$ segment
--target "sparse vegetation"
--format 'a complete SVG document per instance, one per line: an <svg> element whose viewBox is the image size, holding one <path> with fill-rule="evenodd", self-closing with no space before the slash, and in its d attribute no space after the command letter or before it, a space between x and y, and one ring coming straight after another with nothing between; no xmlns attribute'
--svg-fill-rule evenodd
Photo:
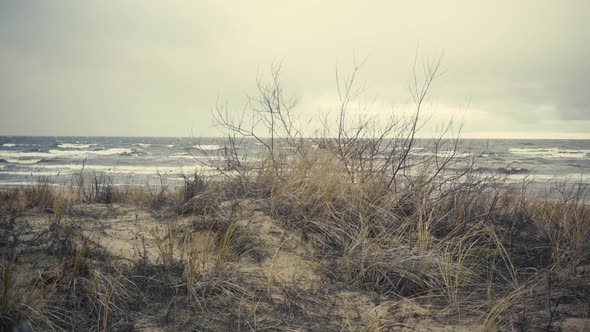
<svg viewBox="0 0 590 332"><path fill-rule="evenodd" d="M167 186L163 177L159 187L115 187L107 175L78 176L69 189L52 186L47 178L32 186L0 194L2 269L0 308L0 330L8 331L20 321L27 320L34 330L130 331L146 329L212 331L304 330L345 331L444 330L557 331L565 318L590 316L590 208L584 195L586 188L579 184L554 188L559 191L544 198L531 195L524 184L521 189L471 171L475 160L457 155L461 141L452 134L454 126L448 125L436 139L418 142L416 138L428 93L439 72L438 59L416 70L411 86L416 110L409 119L391 117L385 124L369 117L350 123L349 109L360 93L355 82L359 68L355 67L349 79L337 82L341 105L333 127L326 119L323 131L315 140L304 137L298 125L295 99L287 98L281 86L279 68L274 68L270 85L258 80L259 96L250 100L250 112L235 114L220 105L215 112L217 124L228 133L227 147L209 160L222 176L211 179L198 174L184 177L184 185L176 190ZM257 141L264 151L258 160L242 160L238 152L248 139ZM418 144L427 145L432 154L416 156L409 152Z"/></svg>

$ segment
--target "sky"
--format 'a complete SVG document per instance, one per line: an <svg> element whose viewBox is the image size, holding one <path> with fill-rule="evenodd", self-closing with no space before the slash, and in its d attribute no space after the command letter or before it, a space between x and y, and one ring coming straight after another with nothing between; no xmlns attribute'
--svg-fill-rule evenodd
<svg viewBox="0 0 590 332"><path fill-rule="evenodd" d="M267 78L272 64L281 63L281 79L285 93L298 99L296 111L305 122L337 111L336 71L342 77L349 75L355 63L363 63L356 82L366 91L350 111L380 117L412 107L408 87L415 59L435 59L442 53L442 76L434 81L424 113L429 120L423 130L426 137L451 119L462 124L462 137L499 138L590 138L590 0L552 1L548 0L492 1L453 0L447 1L404 0L324 1L232 1L63 0L59 1L0 0L0 135L103 136L216 136L222 134L213 124L211 112L218 102L237 112L244 110L248 96L256 96L256 77Z"/></svg>

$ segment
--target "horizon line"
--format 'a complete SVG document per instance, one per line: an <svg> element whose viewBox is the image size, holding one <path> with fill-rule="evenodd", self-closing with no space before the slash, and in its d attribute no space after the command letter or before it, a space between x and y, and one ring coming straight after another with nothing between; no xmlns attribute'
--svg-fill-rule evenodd
<svg viewBox="0 0 590 332"><path fill-rule="evenodd" d="M464 139L487 140L590 140L590 134L583 134L581 138L579 134L568 134L548 135L544 137L540 136L534 136L528 137L512 133L509 135L485 135L481 133L468 133L457 136L459 137L447 136L443 136L444 139ZM151 136L143 135L46 135L42 134L38 135L28 135L24 134L12 135L0 134L0 137L52 137L56 138L63 137L97 137L104 138L113 137L120 138L177 138L193 139L200 138L216 138L221 139L227 137L223 135L205 136L178 136L156 135ZM438 138L436 135L417 135L415 139L427 139ZM305 136L304 139L325 138L329 137L313 136ZM270 137L259 137L263 139L270 139Z"/></svg>

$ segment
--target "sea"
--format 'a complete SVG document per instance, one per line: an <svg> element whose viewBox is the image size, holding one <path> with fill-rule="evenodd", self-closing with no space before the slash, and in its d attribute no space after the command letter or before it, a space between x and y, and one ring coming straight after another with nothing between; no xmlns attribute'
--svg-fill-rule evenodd
<svg viewBox="0 0 590 332"><path fill-rule="evenodd" d="M224 138L174 137L54 137L21 136L0 136L0 190L32 185L40 179L49 179L54 185L65 185L72 182L72 177L82 172L87 175L110 175L114 185L153 185L164 184L174 187L183 183L183 175L200 174L214 174L214 169L209 165L212 159L219 158L224 148ZM541 189L560 184L578 185L586 183L590 169L590 140L546 140L498 139L488 140L464 139L459 142L459 149L456 153L457 158L476 160L473 169L480 173L492 175L501 175L507 180L516 184L526 181ZM409 153L423 156L450 153L444 149L430 151L427 143L418 141ZM246 151L260 150L260 143L245 140L240 151L243 157L257 158L255 152L246 157Z"/></svg>

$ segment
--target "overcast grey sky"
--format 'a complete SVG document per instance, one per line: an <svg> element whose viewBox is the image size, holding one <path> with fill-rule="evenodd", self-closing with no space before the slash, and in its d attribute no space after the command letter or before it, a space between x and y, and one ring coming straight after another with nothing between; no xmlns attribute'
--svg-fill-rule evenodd
<svg viewBox="0 0 590 332"><path fill-rule="evenodd" d="M285 91L301 99L299 107L304 116L331 111L336 100L335 67L345 72L350 69L354 58L367 59L360 75L367 88L366 100L375 100L369 111L375 114L389 112L392 106L404 105L409 98L407 87L417 46L422 54L435 56L444 49L443 67L447 72L433 85L431 110L433 127L453 116L464 121L464 137L590 137L590 0L545 1L533 0L507 1L344 1L180 1L98 1L56 1L0 0L0 135L212 136L218 132L212 126L210 111L218 99L239 110L243 107L246 95L254 93L256 75L267 71L272 62L282 61Z"/></svg>

